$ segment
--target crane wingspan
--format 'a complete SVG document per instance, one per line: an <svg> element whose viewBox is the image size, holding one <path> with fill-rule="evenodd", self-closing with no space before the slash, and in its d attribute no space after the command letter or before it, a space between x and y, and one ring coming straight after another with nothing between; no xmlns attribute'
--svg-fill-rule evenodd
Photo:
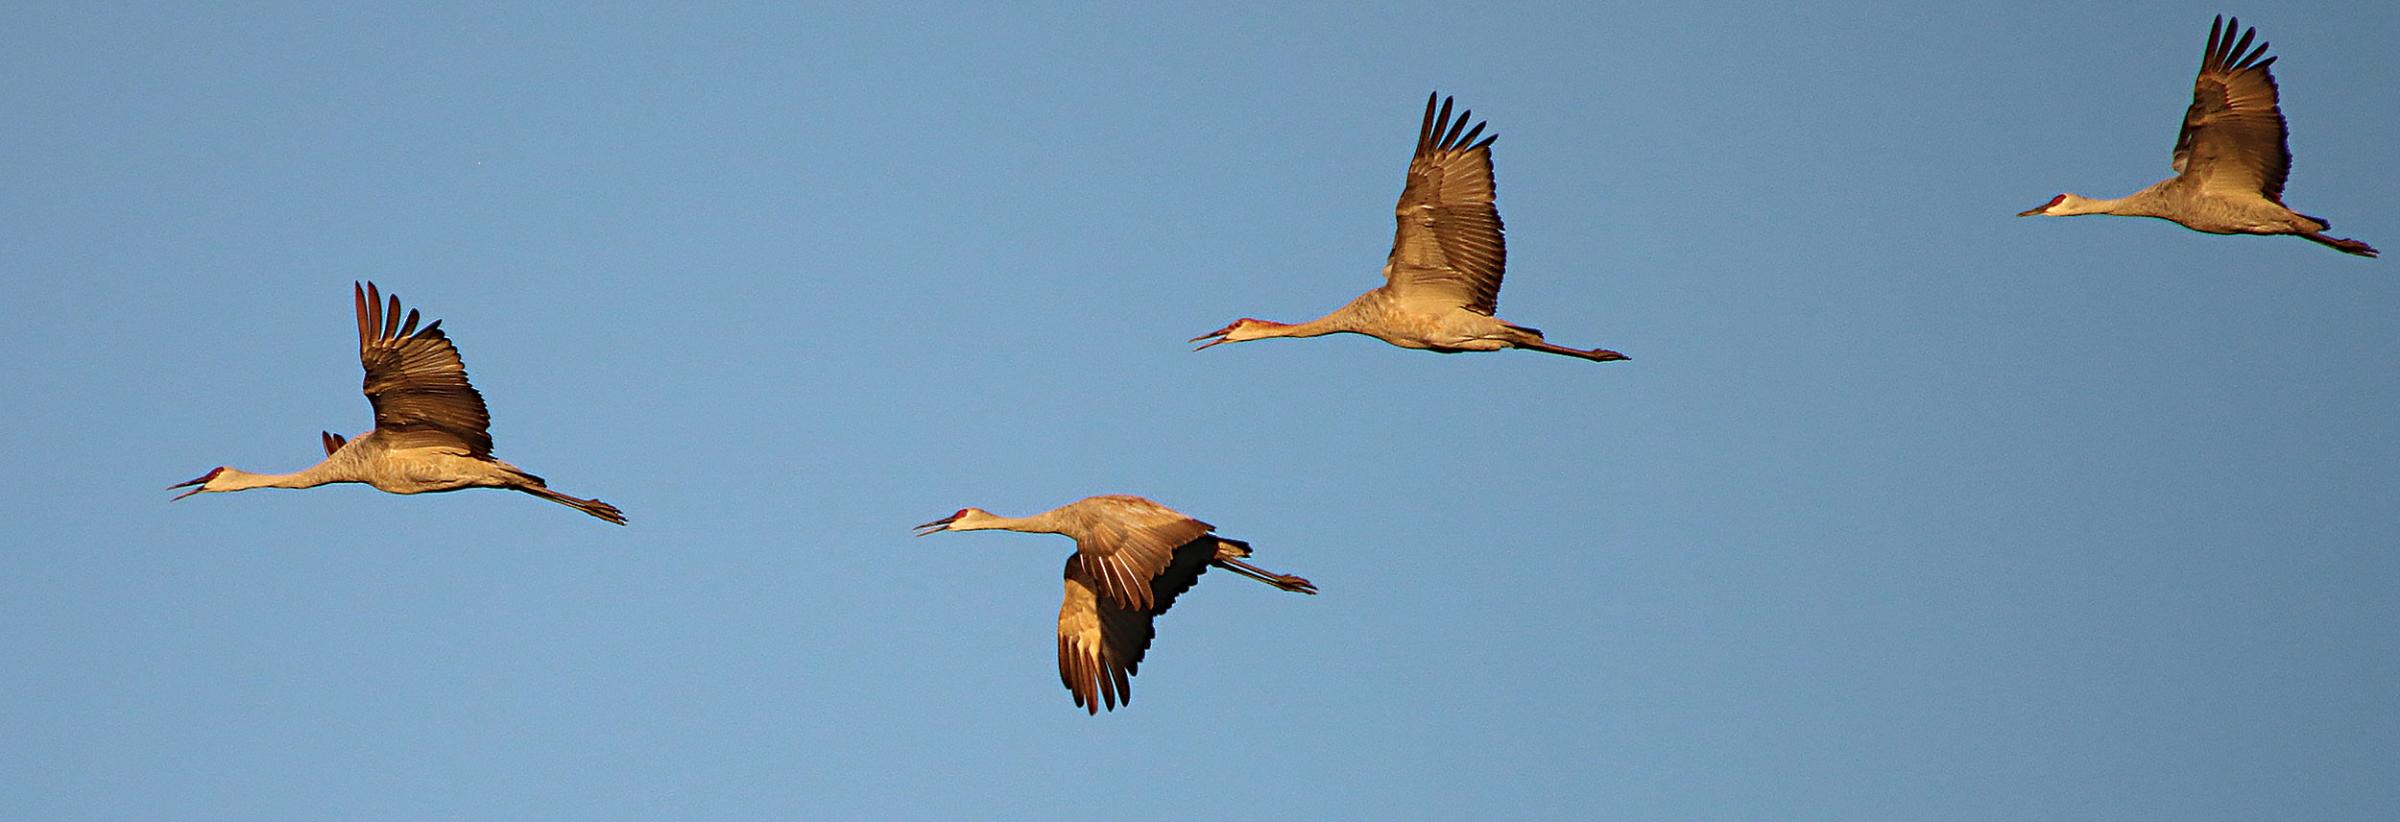
<svg viewBox="0 0 2400 822"><path fill-rule="evenodd" d="M1157 611L1153 583L1175 563L1179 548L1206 537L1214 527L1141 499L1149 509L1120 510L1117 516L1094 523L1089 533L1077 536L1077 552L1070 560L1101 594L1116 604L1138 611Z"/></svg>
<svg viewBox="0 0 2400 822"><path fill-rule="evenodd" d="M482 457L491 454L488 413L480 394L471 386L458 353L436 321L418 329L419 313L412 309L402 318L399 298L389 297L388 307L372 282L354 286L354 301L360 337L360 358L365 372L363 390L373 406L377 431L403 447L448 446L462 448L469 456Z"/></svg>
<svg viewBox="0 0 2400 822"><path fill-rule="evenodd" d="M2173 154L2173 168L2182 176L2200 182L2205 188L2240 194L2257 193L2278 204L2289 172L2288 130L2278 107L2278 89L2268 68L2277 58L2264 56L2269 44L2262 42L2251 48L2256 29L2243 29L2237 21L2218 17L2212 28L2189 108Z"/></svg>
<svg viewBox="0 0 2400 822"><path fill-rule="evenodd" d="M1070 558L1064 570L1064 594L1058 622L1058 665L1062 684L1073 694L1076 705L1095 715L1104 705L1110 709L1130 702L1130 682L1155 635L1153 619L1170 607L1176 597L1193 586L1216 553L1215 540L1195 540L1174 553L1173 563L1150 581L1155 607L1146 611L1126 608L1099 593L1100 584L1077 558Z"/></svg>
<svg viewBox="0 0 2400 822"><path fill-rule="evenodd" d="M1402 296L1437 298L1485 315L1494 313L1505 266L1504 228L1494 205L1495 190L1489 148L1496 134L1476 141L1486 124L1465 128L1472 112L1461 111L1455 121L1451 116L1452 99L1441 98L1438 113L1435 104L1439 93L1429 96L1416 150L1409 167L1407 181L1396 207L1397 232L1385 271L1388 287Z"/></svg>

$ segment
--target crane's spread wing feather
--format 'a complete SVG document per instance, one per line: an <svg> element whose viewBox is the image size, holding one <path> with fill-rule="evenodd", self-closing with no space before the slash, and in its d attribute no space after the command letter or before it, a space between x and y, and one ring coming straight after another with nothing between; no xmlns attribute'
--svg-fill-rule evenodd
<svg viewBox="0 0 2400 822"><path fill-rule="evenodd" d="M1465 128L1472 112L1462 111L1455 120L1450 116L1452 99L1442 98L1436 111L1437 94L1430 96L1406 183L1396 207L1397 231L1386 269L1387 286L1402 296L1437 298L1488 316L1494 313L1505 266L1504 228L1494 205L1495 190L1489 148L1497 135L1477 139L1486 124Z"/></svg>
<svg viewBox="0 0 2400 822"><path fill-rule="evenodd" d="M1170 608L1175 598L1192 587L1217 553L1216 539L1198 539L1176 550L1171 565L1149 582L1155 607L1145 611L1123 607L1100 593L1100 581L1090 576L1090 567L1078 561L1080 556L1068 559L1064 573L1064 594L1058 622L1058 666L1062 683L1073 695L1076 705L1095 715L1103 706L1111 709L1130 702L1130 681L1155 636L1153 619Z"/></svg>
<svg viewBox="0 0 2400 822"><path fill-rule="evenodd" d="M2251 44L2256 32L2220 16L2213 24L2188 110L2173 153L2173 170L2210 190L2234 194L2258 194L2279 203L2290 165L2287 125L2278 108L2278 88L2268 68L2277 58L2264 57L2268 43Z"/></svg>
<svg viewBox="0 0 2400 822"><path fill-rule="evenodd" d="M391 296L387 307L373 282L354 286L354 299L360 337L360 358L365 372L363 390L373 406L377 432L401 447L458 447L474 458L491 454L488 413L482 398L470 383L457 350L436 321L418 329L419 313L412 309L402 318L399 298Z"/></svg>
<svg viewBox="0 0 2400 822"><path fill-rule="evenodd" d="M326 431L321 431L322 444L326 455L330 457L348 441L346 437Z"/></svg>
<svg viewBox="0 0 2400 822"><path fill-rule="evenodd" d="M1077 552L1072 559L1101 594L1118 605L1138 611L1155 611L1156 598L1152 583L1175 562L1178 549L1208 535L1214 527L1139 497L1098 497L1086 502L1113 506L1108 516L1096 517L1083 534L1077 535Z"/></svg>

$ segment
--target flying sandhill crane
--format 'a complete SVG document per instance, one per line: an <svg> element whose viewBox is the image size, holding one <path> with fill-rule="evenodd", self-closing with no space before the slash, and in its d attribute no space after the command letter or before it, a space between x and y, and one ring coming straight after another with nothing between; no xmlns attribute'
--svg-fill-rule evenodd
<svg viewBox="0 0 2400 822"><path fill-rule="evenodd" d="M2365 242L2326 236L2327 220L2291 211L2281 200L2290 165L2286 123L2278 108L2278 88L2268 68L2277 58L2265 57L2267 42L2250 47L2256 32L2221 16L2215 19L2171 163L2177 175L2120 199L2091 199L2067 192L2017 216L2068 216L2094 214L2153 217L2169 220L2194 230L2216 234L2295 235L2357 256L2376 257L2379 252Z"/></svg>
<svg viewBox="0 0 2400 822"><path fill-rule="evenodd" d="M1198 347L1276 337L1313 337L1346 332L1372 336L1399 347L1450 353L1521 348L1603 362L1628 359L1623 354L1603 349L1581 350L1546 343L1541 332L1493 317L1505 262L1503 227L1496 210L1490 148L1497 135L1477 140L1485 124L1465 129L1472 112L1463 111L1452 121L1451 99L1429 96L1414 154L1396 210L1397 233L1383 273L1387 281L1322 318L1293 325L1245 317L1189 342L1210 341Z"/></svg>
<svg viewBox="0 0 2400 822"><path fill-rule="evenodd" d="M965 508L947 517L917 526L919 537L941 531L1001 530L1059 534L1074 538L1077 548L1064 567L1065 593L1058 620L1058 665L1062 682L1088 714L1130 702L1129 684L1154 636L1152 622L1211 565L1289 591L1314 595L1315 585L1299 577L1271 572L1242 561L1253 554L1248 543L1212 534L1213 527L1145 498L1125 495L1093 496L1034 516L1019 518L1000 517L978 508Z"/></svg>
<svg viewBox="0 0 2400 822"><path fill-rule="evenodd" d="M171 488L198 486L174 499L210 492L227 492L258 488L306 488L341 482L365 483L385 492L404 494L453 491L465 488L509 488L569 506L619 526L627 522L618 508L596 499L575 498L547 488L543 479L493 457L487 410L478 392L470 385L458 352L436 321L419 330L419 312L410 309L403 320L399 298L393 296L386 307L374 283L354 284L354 300L364 377L363 390L374 409L375 429L353 439L322 431L325 460L309 468L292 474L255 474L224 466Z"/></svg>

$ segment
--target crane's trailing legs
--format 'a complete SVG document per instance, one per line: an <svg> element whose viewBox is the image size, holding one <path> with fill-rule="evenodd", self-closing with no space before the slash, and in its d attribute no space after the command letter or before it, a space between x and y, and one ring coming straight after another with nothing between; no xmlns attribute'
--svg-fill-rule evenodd
<svg viewBox="0 0 2400 822"><path fill-rule="evenodd" d="M1211 535L1217 541L1210 565L1275 587L1281 590L1311 595L1319 593L1313 583L1301 577L1269 571L1243 561L1253 553L1246 541Z"/></svg>
<svg viewBox="0 0 2400 822"><path fill-rule="evenodd" d="M2367 243L2351 239L2329 237L2321 233L2311 232L2297 235L2304 238L2350 254L2372 258L2379 257L2379 251Z"/></svg>
<svg viewBox="0 0 2400 822"><path fill-rule="evenodd" d="M1623 361L1631 359L1620 353L1605 349L1580 350L1541 342L1527 344L1520 344L1516 347L1549 353L1580 358L1597 362Z"/></svg>
<svg viewBox="0 0 2400 822"><path fill-rule="evenodd" d="M1301 577L1268 571L1240 560L1220 556L1212 564L1242 576L1265 583L1286 591L1314 595L1319 593L1313 583Z"/></svg>
<svg viewBox="0 0 2400 822"><path fill-rule="evenodd" d="M614 506L597 499L578 498L555 491L541 485L524 486L520 485L516 489L535 496L575 508L597 518L615 524L624 525L628 522L622 512Z"/></svg>
<svg viewBox="0 0 2400 822"><path fill-rule="evenodd" d="M1537 331L1532 339L1513 341L1513 347L1579 358L1599 362L1622 361L1631 359L1621 353L1605 349L1582 350L1552 344L1540 338Z"/></svg>

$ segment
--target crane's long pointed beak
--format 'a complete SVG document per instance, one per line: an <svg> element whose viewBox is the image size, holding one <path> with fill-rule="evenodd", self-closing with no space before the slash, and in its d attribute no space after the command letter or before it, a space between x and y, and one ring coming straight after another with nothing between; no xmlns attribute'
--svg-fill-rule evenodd
<svg viewBox="0 0 2400 822"><path fill-rule="evenodd" d="M1206 340L1207 342L1197 347L1194 351L1202 350L1218 344L1231 341L1226 335L1250 320L1238 320L1216 330L1192 338L1186 342L1198 343Z"/></svg>
<svg viewBox="0 0 2400 822"><path fill-rule="evenodd" d="M166 490L195 486L192 490L174 497L171 501L178 500L206 491L205 483L217 477L226 469L220 467L194 479L168 486Z"/></svg>
<svg viewBox="0 0 2400 822"><path fill-rule="evenodd" d="M920 537L946 530L951 523L956 520L956 515L912 527L916 531L915 536Z"/></svg>

